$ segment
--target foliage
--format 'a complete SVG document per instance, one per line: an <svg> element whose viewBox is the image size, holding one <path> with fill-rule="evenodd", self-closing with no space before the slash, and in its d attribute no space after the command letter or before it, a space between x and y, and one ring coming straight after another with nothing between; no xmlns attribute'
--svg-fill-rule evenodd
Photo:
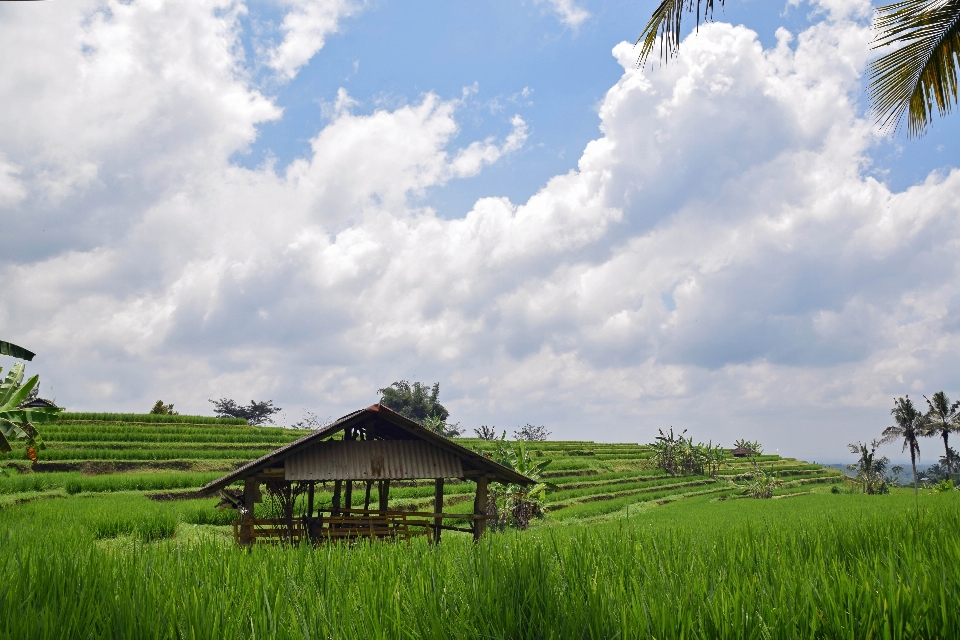
<svg viewBox="0 0 960 640"><path fill-rule="evenodd" d="M459 427L459 423L447 423L438 416L431 416L423 420L422 425L429 430L448 438L459 437L465 430Z"/></svg>
<svg viewBox="0 0 960 640"><path fill-rule="evenodd" d="M917 484L918 480L916 468L916 460L920 455L919 438L930 434L929 422L926 416L915 408L911 400L908 396L895 399L895 405L891 412L894 417L896 424L884 430L879 444L884 444L902 439L903 443L902 451L909 449L913 473L915 494L918 489Z"/></svg>
<svg viewBox="0 0 960 640"><path fill-rule="evenodd" d="M954 484L952 479L947 479L935 484L931 487L935 492L940 493L952 491L955 489Z"/></svg>
<svg viewBox="0 0 960 640"><path fill-rule="evenodd" d="M534 442L539 442L546 441L550 433L543 425L537 426L528 423L513 432L515 440Z"/></svg>
<svg viewBox="0 0 960 640"><path fill-rule="evenodd" d="M0 355L5 355L24 360L31 361L36 354L24 348L6 341L0 340Z"/></svg>
<svg viewBox="0 0 960 640"><path fill-rule="evenodd" d="M652 51L658 35L660 35L661 57L665 59L675 55L679 51L683 13L693 12L699 27L701 20L705 22L712 17L714 9L714 0L705 0L694 3L693 0L662 0L654 12L635 43L642 46L637 65L643 65ZM725 0L720 0L722 6Z"/></svg>
<svg viewBox="0 0 960 640"><path fill-rule="evenodd" d="M272 400L264 401L252 401L248 406L238 405L233 399L222 398L218 400L209 400L214 406L214 413L219 418L237 418L244 419L251 425L273 424L272 416L282 410L279 406L274 408Z"/></svg>
<svg viewBox="0 0 960 640"><path fill-rule="evenodd" d="M692 436L684 438L685 430L676 436L671 426L668 435L658 428L659 434L654 443L648 444L653 450L653 461L657 467L672 475L685 475L690 474L716 476L725 458L725 451L718 445L693 443Z"/></svg>
<svg viewBox="0 0 960 640"><path fill-rule="evenodd" d="M162 400L158 400L153 407L149 413L155 415L179 415L179 413L174 410L174 404L164 404Z"/></svg>
<svg viewBox="0 0 960 640"><path fill-rule="evenodd" d="M767 470L760 466L755 458L751 458L753 470L747 473L738 475L737 480L745 480L748 482L747 487L748 494L753 498L762 499L768 499L773 497L774 491L782 485L782 481L778 477L775 471Z"/></svg>
<svg viewBox="0 0 960 640"><path fill-rule="evenodd" d="M848 444L850 452L861 455L858 462L847 466L848 470L857 471L856 479L860 486L862 492L866 494L885 494L890 492L886 481L887 467L890 461L884 456L876 457L876 449L880 443L874 440L868 448L867 444L860 442Z"/></svg>
<svg viewBox="0 0 960 640"><path fill-rule="evenodd" d="M950 433L960 431L960 400L951 404L944 391L934 393L932 401L924 396L929 408L926 417L930 426L930 436L939 433L943 440L945 451L943 465L948 473L954 473L956 465L960 464L960 460L955 460L953 450L949 447L948 438Z"/></svg>
<svg viewBox="0 0 960 640"><path fill-rule="evenodd" d="M941 116L950 113L958 98L958 89L956 67L960 53L960 0L906 0L876 8L874 48L892 47L892 50L873 61L869 69L870 83L868 89L880 122L887 128L895 128L906 114L908 135L922 135L932 121L934 106Z"/></svg>
<svg viewBox="0 0 960 640"><path fill-rule="evenodd" d="M522 440L510 443L506 442L506 431L497 442L497 449L492 457L496 462L529 478L536 483L532 486L513 484L492 483L490 487L491 496L497 511L495 520L492 524L493 528L503 529L506 525L510 525L522 530L527 528L532 517L542 517L545 513L545 499L547 490L555 487L551 484L540 480L544 469L551 463L550 459L534 461L526 442Z"/></svg>
<svg viewBox="0 0 960 640"><path fill-rule="evenodd" d="M737 439L734 444L734 448L741 448L749 450L757 455L761 455L763 452L763 447L759 441L751 441L744 439Z"/></svg>
<svg viewBox="0 0 960 640"><path fill-rule="evenodd" d="M493 427L484 425L474 429L475 434L479 439L488 441L492 441L496 440L496 427Z"/></svg>
<svg viewBox="0 0 960 640"><path fill-rule="evenodd" d="M29 407L24 406L40 381L36 374L24 383L24 364L19 362L12 366L0 387L0 452L7 453L12 451L10 440L23 440L26 447L26 457L32 461L37 461L37 450L45 449L45 443L33 424L49 423L57 421L62 409L54 406Z"/></svg>
<svg viewBox="0 0 960 640"><path fill-rule="evenodd" d="M412 420L423 423L427 418L437 418L444 423L450 415L439 401L440 386L438 382L429 387L419 382L409 383L406 379L393 383L389 386L378 390L381 395L380 404L389 408Z"/></svg>

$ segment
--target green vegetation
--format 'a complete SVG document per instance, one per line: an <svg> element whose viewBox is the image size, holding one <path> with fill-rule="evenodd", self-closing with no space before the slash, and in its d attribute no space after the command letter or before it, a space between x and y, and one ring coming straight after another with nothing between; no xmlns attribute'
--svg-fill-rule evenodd
<svg viewBox="0 0 960 640"><path fill-rule="evenodd" d="M698 637L710 638L879 637L958 637L960 619L951 612L960 595L959 551L960 495L924 493L918 518L911 495L898 492L882 499L861 495L807 495L786 501L714 500L707 496L633 513L630 517L589 525L575 523L494 534L474 546L467 537L450 536L438 549L418 540L411 545L389 544L236 550L230 537L207 521L213 500L155 503L133 495L75 497L43 501L0 510L6 545L0 546L0 569L6 586L0 597L0 638L334 637L339 638L437 638L460 637L527 638Z"/></svg>
<svg viewBox="0 0 960 640"><path fill-rule="evenodd" d="M0 476L0 571L8 588L0 595L0 638L336 637L341 638L518 637L522 638L695 637L953 637L959 629L951 608L959 594L957 529L960 524L960 494L947 484L920 495L918 508L908 490L894 488L884 497L829 489L854 486L839 471L775 455L734 458L726 450L673 436L668 465L655 445L551 441L507 442L465 438L461 443L541 478L542 484L522 499L533 505L528 531L492 531L476 546L469 535L450 532L438 548L417 539L411 544L235 549L232 534L233 510L217 510L218 498L192 499L197 488L243 462L303 435L303 431L166 415L163 422L116 414L70 414L44 429L48 447L40 464L25 463L22 444L6 457L6 476ZM425 511L433 503L433 482L396 482L391 489L391 506ZM474 483L451 481L445 487L445 512L472 512ZM765 501L748 500L758 474L776 480ZM687 460L700 445L718 459L701 465ZM316 505L330 505L332 486L317 486ZM522 498L504 493L502 507L509 514ZM258 516L267 516L267 501L257 505Z"/></svg>
<svg viewBox="0 0 960 640"><path fill-rule="evenodd" d="M61 417L61 421L66 423L83 421L91 422L135 423L192 424L203 425L207 424L216 425L248 425L247 420L240 418L221 418L206 416L151 414L98 413L73 412L64 412Z"/></svg>

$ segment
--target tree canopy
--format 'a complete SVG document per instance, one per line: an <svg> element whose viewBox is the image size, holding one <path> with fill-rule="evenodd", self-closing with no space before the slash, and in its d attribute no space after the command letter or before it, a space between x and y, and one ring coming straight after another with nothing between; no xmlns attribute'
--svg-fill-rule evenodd
<svg viewBox="0 0 960 640"><path fill-rule="evenodd" d="M222 398L218 400L209 400L214 406L215 416L222 418L226 417L246 419L250 425L261 425L267 423L273 424L272 415L281 411L281 407L273 407L273 400L263 401L251 401L250 405L245 406L237 404L233 399Z"/></svg>
<svg viewBox="0 0 960 640"><path fill-rule="evenodd" d="M449 412L439 401L440 385L438 381L430 387L419 382L409 383L406 379L393 383L389 386L378 390L381 395L380 404L399 413L408 418L422 423L429 418L435 418L444 423L449 416Z"/></svg>

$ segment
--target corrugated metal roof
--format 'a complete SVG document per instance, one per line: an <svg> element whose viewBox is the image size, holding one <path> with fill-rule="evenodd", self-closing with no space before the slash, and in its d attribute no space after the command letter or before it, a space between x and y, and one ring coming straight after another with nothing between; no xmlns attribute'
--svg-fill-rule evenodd
<svg viewBox="0 0 960 640"><path fill-rule="evenodd" d="M295 453L329 437L348 427L356 426L371 419L381 419L400 429L413 438L430 443L452 454L460 460L462 469L474 469L491 475L500 481L519 484L534 484L533 480L460 445L381 405L373 405L344 416L323 428L275 450L202 487L199 493L207 494L220 489L238 480L251 476L288 458ZM358 442L378 442L378 439ZM435 477L462 477L460 476L431 476Z"/></svg>
<svg viewBox="0 0 960 640"><path fill-rule="evenodd" d="M322 441L291 455L284 460L285 480L322 480L414 479L462 477L463 473L460 459L449 452L420 440L375 440L371 441Z"/></svg>

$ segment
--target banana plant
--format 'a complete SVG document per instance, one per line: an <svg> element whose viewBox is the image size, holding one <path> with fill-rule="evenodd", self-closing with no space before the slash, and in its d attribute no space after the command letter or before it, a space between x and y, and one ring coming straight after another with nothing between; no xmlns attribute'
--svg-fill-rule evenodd
<svg viewBox="0 0 960 640"><path fill-rule="evenodd" d="M531 518L544 514L546 491L555 490L556 486L541 479L541 475L552 460L534 461L525 441L520 440L512 443L506 442L506 430L497 442L497 450L494 456L495 461L535 481L533 486L495 483L492 489L495 501L499 499L503 501L506 512L512 516L513 524L519 529L526 529Z"/></svg>
<svg viewBox="0 0 960 640"><path fill-rule="evenodd" d="M12 451L11 440L24 440L27 448L27 457L33 461L37 459L36 451L46 448L41 436L33 424L54 423L63 409L51 406L35 407L26 406L30 400L31 392L38 386L39 376L35 375L24 382L24 364L19 362L12 366L0 386L0 452L6 453Z"/></svg>

